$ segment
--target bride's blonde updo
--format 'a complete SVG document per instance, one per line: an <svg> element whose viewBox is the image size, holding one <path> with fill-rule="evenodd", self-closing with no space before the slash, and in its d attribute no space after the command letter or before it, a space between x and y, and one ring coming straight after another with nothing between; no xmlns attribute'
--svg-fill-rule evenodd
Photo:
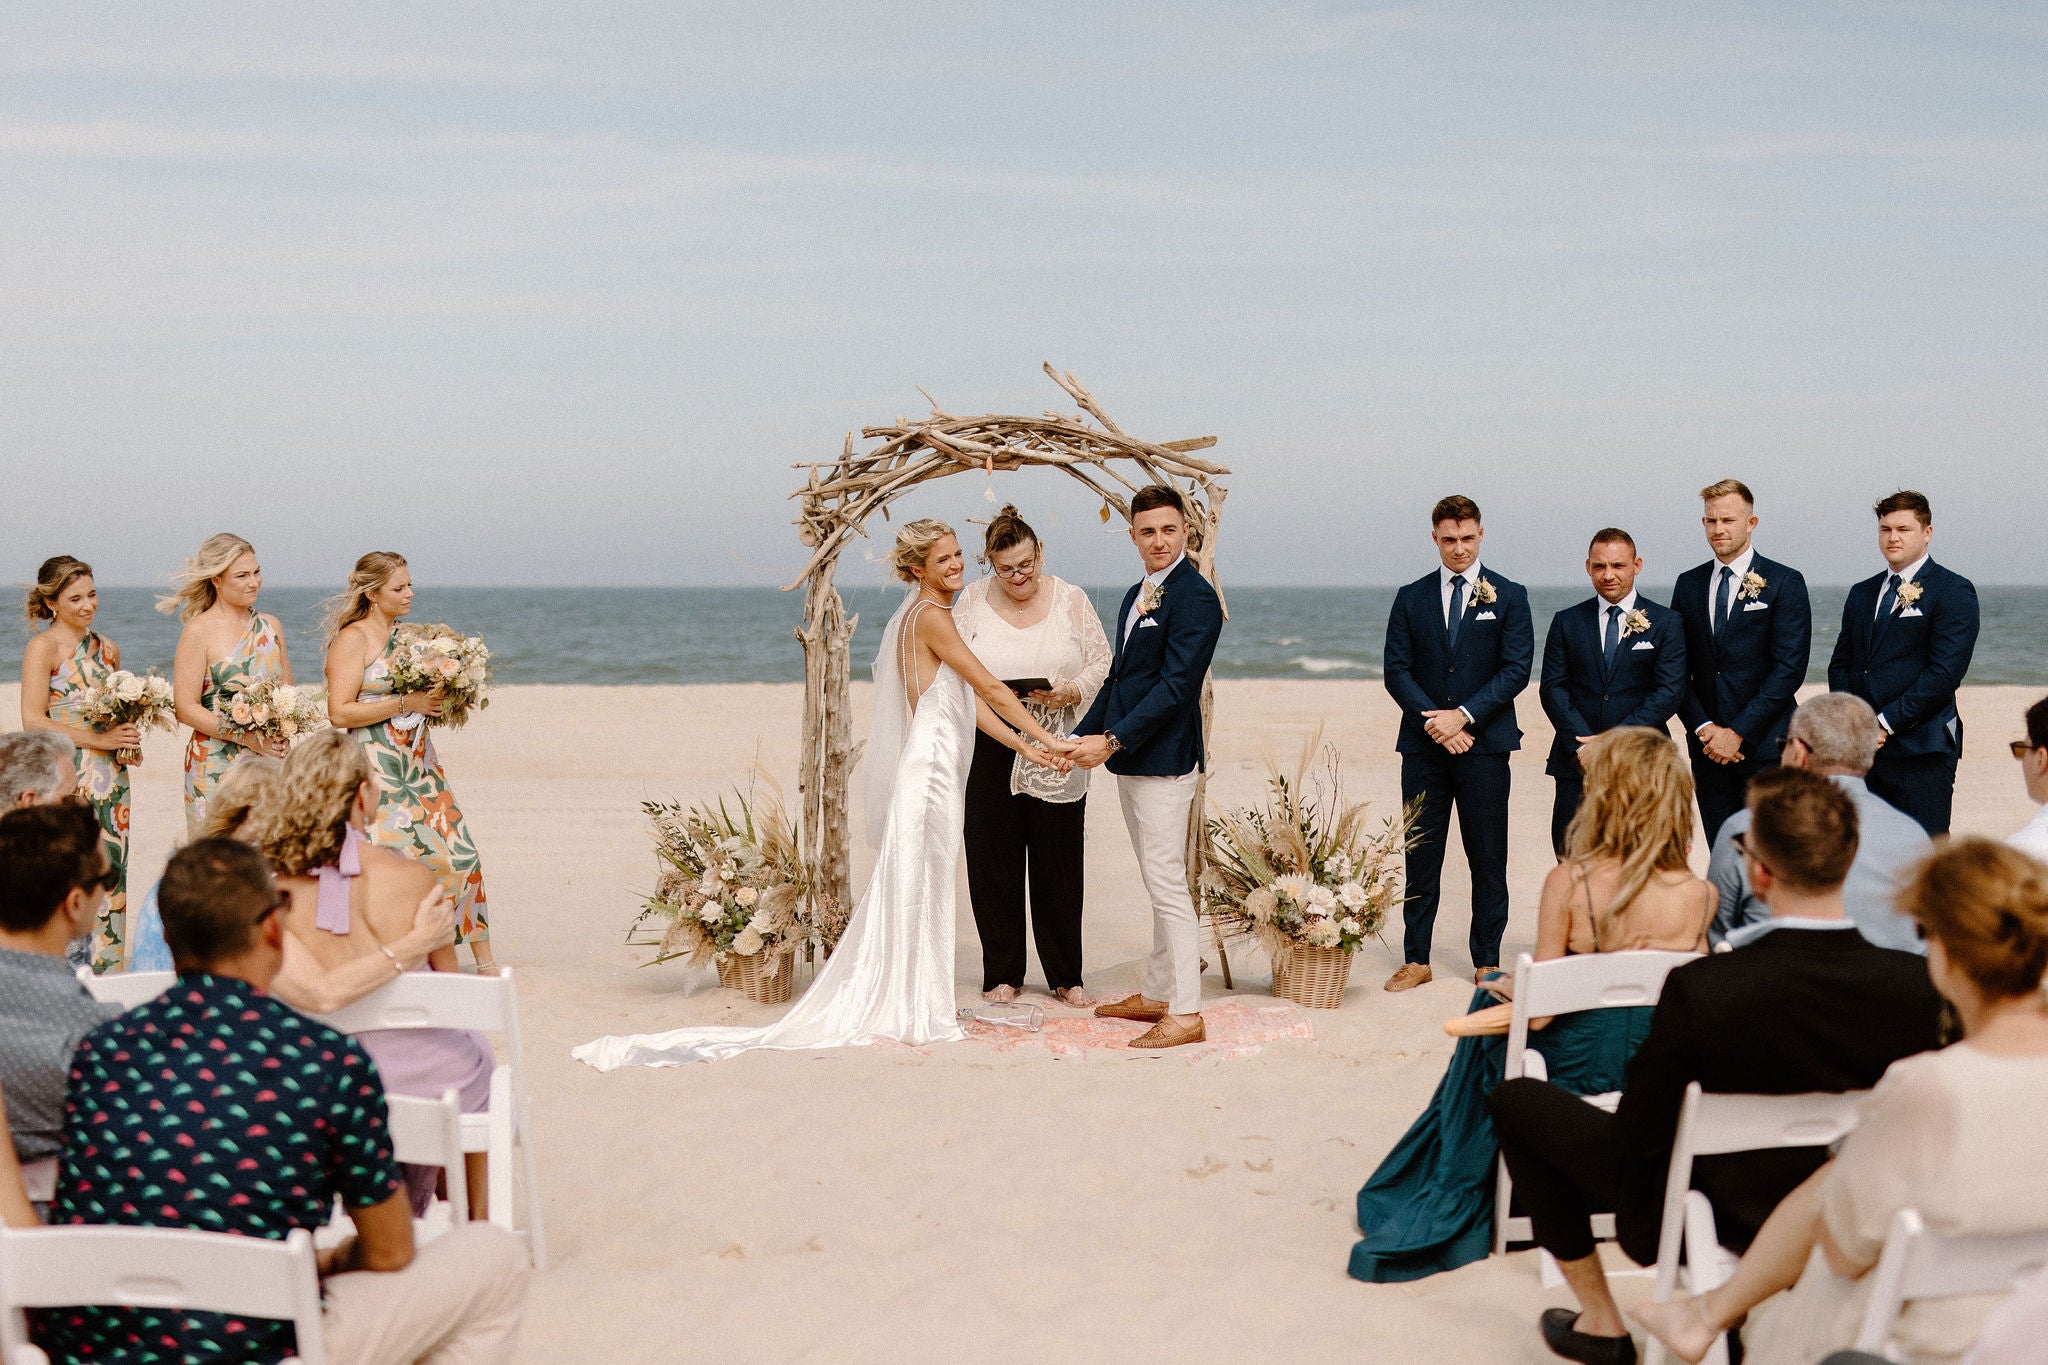
<svg viewBox="0 0 2048 1365"><path fill-rule="evenodd" d="M918 582L918 571L924 568L932 547L941 540L955 534L952 528L941 520L927 518L906 523L898 532L890 561L898 578L907 583Z"/></svg>
<svg viewBox="0 0 2048 1365"><path fill-rule="evenodd" d="M351 573L344 591L324 602L324 638L330 642L345 628L369 615L371 597L386 586L399 569L409 567L406 559L396 552L372 551L358 559Z"/></svg>
<svg viewBox="0 0 2048 1365"><path fill-rule="evenodd" d="M270 796L262 804L255 842L275 872L281 875L306 875L314 869L334 862L343 844L349 813L359 787L374 778L364 746L345 730L328 728L304 739L287 755Z"/></svg>
<svg viewBox="0 0 2048 1365"><path fill-rule="evenodd" d="M242 554L255 554L252 544L232 533L222 532L211 536L203 542L196 555L185 561L175 580L176 588L172 594L158 599L157 610L165 615L176 615L182 621L188 621L213 606L218 598L218 591L213 580L227 571Z"/></svg>

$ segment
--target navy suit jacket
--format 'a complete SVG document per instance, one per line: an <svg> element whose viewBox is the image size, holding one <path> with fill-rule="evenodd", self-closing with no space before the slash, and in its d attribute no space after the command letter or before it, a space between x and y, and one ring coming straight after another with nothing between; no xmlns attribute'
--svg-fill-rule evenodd
<svg viewBox="0 0 2048 1365"><path fill-rule="evenodd" d="M1126 640L1122 629L1142 585L1134 585L1126 594L1112 625L1116 643L1110 673L1074 732L1081 735L1113 734L1123 747L1106 762L1110 772L1134 776L1180 776L1204 766L1200 694L1223 624L1222 602L1191 560L1185 560L1165 578L1159 605L1132 628Z"/></svg>
<svg viewBox="0 0 2048 1365"><path fill-rule="evenodd" d="M1482 565L1480 578L1494 587L1496 601L1482 605L1467 600L1455 649L1448 645L1440 576L1436 571L1398 590L1387 627L1384 651L1384 685L1403 711L1396 748L1400 753L1429 753L1442 749L1425 731L1423 711L1463 708L1472 716L1466 731L1475 739L1471 752L1492 754L1514 751L1521 746L1514 701L1530 680L1534 659L1533 626L1526 589Z"/></svg>
<svg viewBox="0 0 2048 1365"><path fill-rule="evenodd" d="M1761 593L1747 601L1739 597L1740 583L1731 584L1729 616L1720 635L1712 631L1713 596L1720 563L1713 560L1682 573L1674 587L1671 606L1682 619L1689 679L1678 710L1695 758L1703 752L1695 732L1708 722L1734 729L1742 737L1745 758L1771 760L1777 757L1809 663L1812 631L1811 605L1806 582L1798 571L1758 554L1752 557L1751 570L1766 581Z"/></svg>
<svg viewBox="0 0 2048 1365"><path fill-rule="evenodd" d="M1869 702L1884 718L1891 732L1881 753L1907 757L1961 753L1962 730L1955 697L1971 661L1979 628L1979 604L1974 584L1930 559L1913 581L1921 585L1923 594L1909 607L1897 602L1883 622L1874 618L1886 575L1882 573L1853 585L1844 606L1842 626L1828 669L1829 690L1850 692Z"/></svg>
<svg viewBox="0 0 2048 1365"><path fill-rule="evenodd" d="M1677 709L1685 684L1685 648L1678 614L1638 594L1636 606L1650 618L1650 630L1620 639L1611 673L1604 664L1599 613L1607 604L1597 596L1556 613L1545 641L1540 699L1557 733L1545 768L1553 776L1577 776L1581 770L1577 756L1578 736L1591 736L1619 726L1646 726L1664 730Z"/></svg>

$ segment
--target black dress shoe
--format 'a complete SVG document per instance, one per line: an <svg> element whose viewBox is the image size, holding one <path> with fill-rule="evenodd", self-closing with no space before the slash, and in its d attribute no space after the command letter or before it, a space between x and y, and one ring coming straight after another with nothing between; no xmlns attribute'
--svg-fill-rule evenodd
<svg viewBox="0 0 2048 1365"><path fill-rule="evenodd" d="M1589 1335L1575 1330L1579 1314L1570 1308L1552 1308L1543 1312L1540 1330L1549 1349L1558 1356L1588 1365L1636 1365L1637 1351L1631 1336L1610 1337Z"/></svg>

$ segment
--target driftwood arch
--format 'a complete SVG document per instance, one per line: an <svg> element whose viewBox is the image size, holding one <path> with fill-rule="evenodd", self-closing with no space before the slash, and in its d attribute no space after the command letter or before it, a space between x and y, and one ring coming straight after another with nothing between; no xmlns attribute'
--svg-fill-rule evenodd
<svg viewBox="0 0 2048 1365"><path fill-rule="evenodd" d="M1156 443L1134 438L1109 417L1079 380L1046 364L1044 370L1082 410L1077 414L952 416L934 404L930 417L862 428L863 437L880 443L857 453L851 432L837 461L797 463L807 482L790 496L799 501L798 536L812 554L801 575L782 590L805 592L803 623L796 633L804 651L806 687L799 765L799 848L813 875L813 894L850 907L849 779L859 755L850 738L850 643L857 617L849 620L834 580L839 556L874 516L907 491L937 478L973 471L990 473L1039 466L1057 469L1088 487L1128 522L1128 494L1149 483L1171 484L1182 492L1190 511L1189 558L1216 585L1216 548L1228 469L1192 455L1215 444L1213 436ZM1199 833L1203 802L1198 794L1191 822L1191 841ZM1210 690L1205 682L1203 701L1205 730L1210 707ZM1135 481L1122 471L1127 466L1142 476Z"/></svg>

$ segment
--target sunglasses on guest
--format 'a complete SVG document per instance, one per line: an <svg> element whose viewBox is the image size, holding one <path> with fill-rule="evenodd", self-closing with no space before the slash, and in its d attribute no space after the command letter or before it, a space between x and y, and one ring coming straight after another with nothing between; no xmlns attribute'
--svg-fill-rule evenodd
<svg viewBox="0 0 2048 1365"><path fill-rule="evenodd" d="M257 916L253 922L257 926L261 925L272 916L289 908L292 902L292 897L288 891L280 890L275 900Z"/></svg>
<svg viewBox="0 0 2048 1365"><path fill-rule="evenodd" d="M2045 746L2036 745L2025 739L2011 741L2009 747L2015 759L2023 761L2034 751Z"/></svg>

